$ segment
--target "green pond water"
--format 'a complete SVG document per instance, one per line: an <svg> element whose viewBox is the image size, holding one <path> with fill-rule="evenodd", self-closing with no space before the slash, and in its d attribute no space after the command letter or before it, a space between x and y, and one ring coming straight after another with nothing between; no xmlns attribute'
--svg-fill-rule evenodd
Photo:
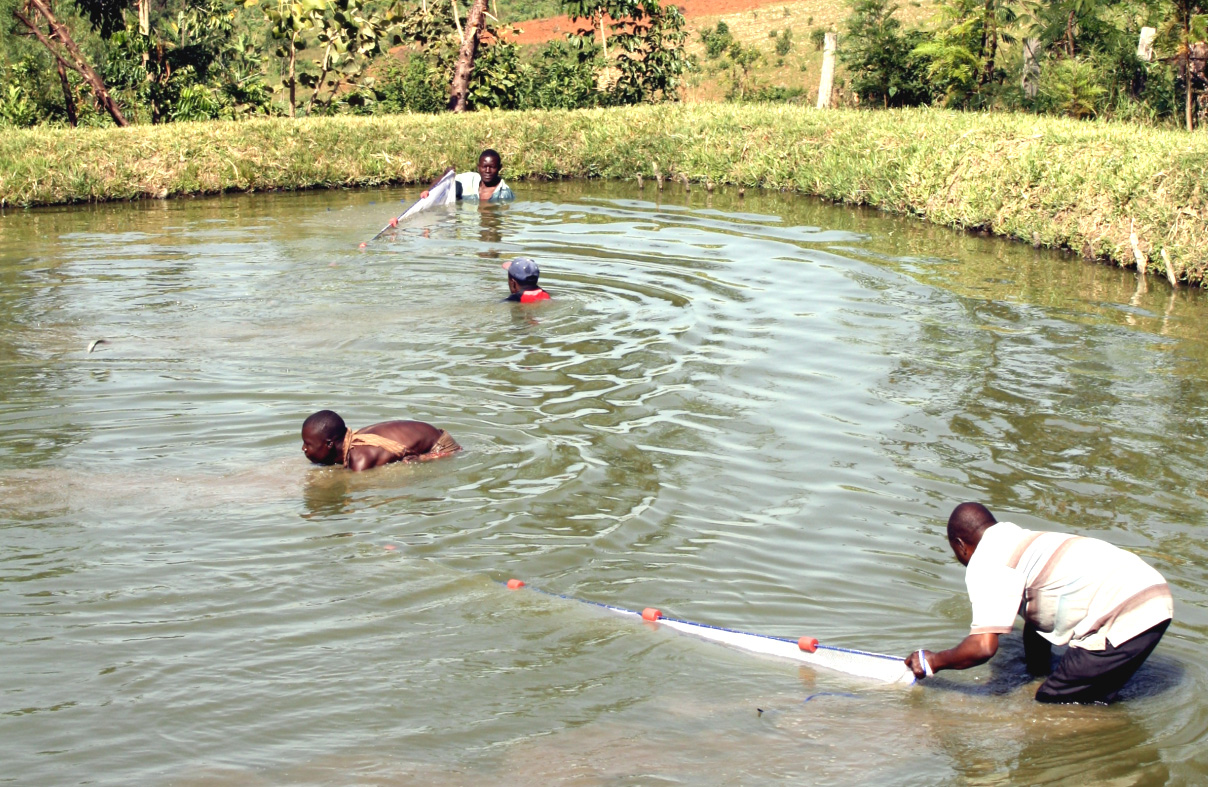
<svg viewBox="0 0 1208 787"><path fill-rule="evenodd" d="M1208 783L1208 591L1208 363L1208 303L1202 294L1056 254L785 194L641 190L623 183L520 183L515 204L443 211L358 250L418 189L264 195L8 212L0 224L0 784L121 784L1194 784ZM1139 553L1171 581L1177 620L1117 706L1038 706L1015 633L990 664L913 687L890 687L730 650L564 599L500 586L510 576L552 593L751 631L895 654L956 644L970 623L962 573L943 537L950 507L968 498L986 502L1004 521L1104 538ZM448 429L467 450L451 459L357 474L309 465L301 453L301 420L328 407L357 427L392 418L418 418ZM554 301L536 308L507 305L502 259L536 257Z"/></svg>

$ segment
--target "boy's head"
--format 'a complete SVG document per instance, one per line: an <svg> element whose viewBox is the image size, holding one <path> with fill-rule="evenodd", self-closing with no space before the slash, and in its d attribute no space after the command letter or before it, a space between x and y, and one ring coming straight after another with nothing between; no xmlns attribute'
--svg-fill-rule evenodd
<svg viewBox="0 0 1208 787"><path fill-rule="evenodd" d="M509 289L513 292L538 286L540 271L534 260L526 257L519 257L511 261L503 263L502 267L508 272L509 282Z"/></svg>
<svg viewBox="0 0 1208 787"><path fill-rule="evenodd" d="M480 155L478 161L477 170L484 184L488 186L494 186L501 180L502 162L500 154L496 151L492 149L486 149Z"/></svg>
<svg viewBox="0 0 1208 787"><path fill-rule="evenodd" d="M313 414L306 419L302 427L303 453L313 462L319 464L335 464L342 455L344 438L347 430L346 424L340 416L331 410L323 410Z"/></svg>

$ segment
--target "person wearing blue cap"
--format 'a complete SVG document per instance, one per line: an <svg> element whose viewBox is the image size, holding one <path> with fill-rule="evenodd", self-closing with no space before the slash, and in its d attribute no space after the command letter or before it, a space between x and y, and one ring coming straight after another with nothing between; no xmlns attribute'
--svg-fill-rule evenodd
<svg viewBox="0 0 1208 787"><path fill-rule="evenodd" d="M549 300L551 296L538 285L540 270L533 259L525 257L520 257L501 265L508 273L508 286L511 294L503 300L507 302L532 303Z"/></svg>

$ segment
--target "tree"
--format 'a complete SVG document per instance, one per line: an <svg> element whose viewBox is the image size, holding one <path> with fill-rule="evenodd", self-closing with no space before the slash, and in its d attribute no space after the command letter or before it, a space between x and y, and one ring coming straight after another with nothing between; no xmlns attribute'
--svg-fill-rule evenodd
<svg viewBox="0 0 1208 787"><path fill-rule="evenodd" d="M730 47L734 40L728 25L723 20L719 20L715 28L705 27L700 32L700 36L705 49L706 58L712 60L721 57Z"/></svg>
<svg viewBox="0 0 1208 787"><path fill-rule="evenodd" d="M327 102L330 106L342 83L358 84L369 62L383 51L383 43L398 43L401 39L397 31L399 18L393 8L383 13L372 10L359 0L329 0L319 27L318 41L324 48L320 63L320 73L314 80L305 75L300 79L314 89L307 105L307 113L312 110L329 74L337 74L330 84Z"/></svg>
<svg viewBox="0 0 1208 787"><path fill-rule="evenodd" d="M926 39L919 31L902 32L900 22L895 16L899 6L891 0L852 0L850 7L852 11L846 21L847 31L840 56L849 68L851 88L864 102L888 106L911 106L930 102L930 90L924 75L924 61L914 52Z"/></svg>
<svg viewBox="0 0 1208 787"><path fill-rule="evenodd" d="M453 112L465 112L467 107L466 99L470 80L479 43L479 35L482 29L486 0L473 0L466 19L466 23L451 85L448 109Z"/></svg>
<svg viewBox="0 0 1208 787"><path fill-rule="evenodd" d="M613 34L614 45L622 53L616 60L620 75L612 87L613 100L618 103L627 104L665 100L677 100L682 77L689 67L683 47L687 35L684 29L684 18L675 5L659 6L656 0L652 0L643 10L642 18L634 20L632 27Z"/></svg>
<svg viewBox="0 0 1208 787"><path fill-rule="evenodd" d="M65 25L57 19L50 6L50 0L28 0L25 8L14 8L14 17L33 34L53 56L60 71L69 108L69 113L73 113L69 87L66 78L66 69L75 70L87 81L97 99L120 128L129 125L117 102L112 96L101 78L87 61ZM51 30L49 34L43 32L32 19L39 14Z"/></svg>
<svg viewBox="0 0 1208 787"><path fill-rule="evenodd" d="M983 17L976 12L979 6L976 0L952 0L941 6L941 14L945 24L932 38L915 47L913 53L927 63L926 75L933 88L943 94L946 106L967 106L977 96L984 64L979 52L983 41Z"/></svg>
<svg viewBox="0 0 1208 787"><path fill-rule="evenodd" d="M303 35L309 30L322 23L327 0L278 0L276 7L268 6L264 7L264 14L270 25L270 36L280 42L274 54L286 61L286 72L282 80L288 91L287 109L289 117L296 117L296 89L298 81L297 62L297 52L305 49L306 45ZM257 0L247 0L248 4L254 4Z"/></svg>
<svg viewBox="0 0 1208 787"><path fill-rule="evenodd" d="M609 88L614 103L623 104L677 99L681 77L691 67L683 49L687 35L684 29L684 18L675 5L661 6L657 0L564 0L564 5L572 19L590 19L599 21L602 43L606 41L604 19L609 18L615 52L619 52L615 61L619 76ZM610 60L606 47L604 53L606 68Z"/></svg>
<svg viewBox="0 0 1208 787"><path fill-rule="evenodd" d="M744 47L740 41L732 41L727 53L731 65L730 72L731 85L725 97L730 101L744 101L756 88L750 73L754 67L762 58L760 51L753 45Z"/></svg>
<svg viewBox="0 0 1208 787"><path fill-rule="evenodd" d="M1203 14L1204 6L1197 0L1174 0L1175 11L1173 20L1177 33L1177 51L1175 57L1184 80L1184 114L1185 126L1189 132L1194 126L1194 85L1197 75L1202 80L1205 74L1205 56L1208 52L1202 43L1208 39L1208 15Z"/></svg>

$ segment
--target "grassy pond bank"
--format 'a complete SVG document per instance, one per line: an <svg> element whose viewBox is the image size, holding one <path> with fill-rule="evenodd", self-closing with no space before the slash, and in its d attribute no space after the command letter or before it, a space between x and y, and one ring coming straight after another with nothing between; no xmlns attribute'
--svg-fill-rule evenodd
<svg viewBox="0 0 1208 787"><path fill-rule="evenodd" d="M0 142L0 203L4 208L238 191L369 186L430 181L450 164L467 169L483 147L502 152L506 178L643 178L647 189L664 188L764 187L913 215L944 226L981 230L1124 265L1145 264L1150 272L1202 287L1208 270L1208 136L1104 122L1086 122L1018 114L978 114L929 109L879 111L829 110L783 105L692 104L597 110L258 120L244 123L212 122L85 130L8 130Z"/></svg>

